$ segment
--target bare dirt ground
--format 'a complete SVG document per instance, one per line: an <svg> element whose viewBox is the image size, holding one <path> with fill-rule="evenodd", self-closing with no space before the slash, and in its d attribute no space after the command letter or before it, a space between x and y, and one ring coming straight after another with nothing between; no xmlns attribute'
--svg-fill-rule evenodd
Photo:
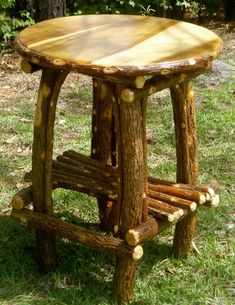
<svg viewBox="0 0 235 305"><path fill-rule="evenodd" d="M0 107L4 107L2 108L13 106L12 103L16 102L22 98L30 92L34 94L38 91L39 77L40 73L36 73L32 75L27 75L21 72L20 67L20 57L14 52L3 54L0 57ZM214 31L223 39L224 45L219 61L225 63L233 68L235 65L235 31L234 24L228 23L210 22L212 23L205 24L204 26ZM90 79L86 77L82 76L78 77L79 76L75 74L71 74L67 80L64 86L64 90L69 90L71 83L77 82L79 77L79 86L85 86L90 84ZM228 69L228 66L216 66L216 72L218 69L221 70ZM223 79L223 74L226 78L226 72L221 71L222 75L220 75Z"/></svg>

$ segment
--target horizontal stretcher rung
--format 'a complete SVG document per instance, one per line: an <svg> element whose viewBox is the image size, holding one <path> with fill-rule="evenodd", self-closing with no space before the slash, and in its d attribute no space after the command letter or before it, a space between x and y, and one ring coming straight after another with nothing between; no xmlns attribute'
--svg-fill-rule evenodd
<svg viewBox="0 0 235 305"><path fill-rule="evenodd" d="M135 246L131 246L127 244L124 240L110 236L105 235L100 233L96 233L84 228L77 225L72 224L62 220L45 214L39 213L25 208L20 210L12 210L11 217L17 220L23 224L35 228L51 232L69 240L77 242L83 245L88 246L96 250L99 250L116 256L132 258L134 260L138 260L142 257L143 253L143 248L139 245Z"/></svg>

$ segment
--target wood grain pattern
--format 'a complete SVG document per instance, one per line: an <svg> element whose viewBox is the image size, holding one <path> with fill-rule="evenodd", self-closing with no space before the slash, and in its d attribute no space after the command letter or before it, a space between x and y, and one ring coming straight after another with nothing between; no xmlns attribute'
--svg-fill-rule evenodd
<svg viewBox="0 0 235 305"><path fill-rule="evenodd" d="M210 61L217 56L221 46L221 40L216 34L200 26L184 22L163 18L127 15L87 15L85 16L72 16L43 21L23 30L16 39L16 47L21 54L30 61L36 64L77 70L81 73L86 73L92 75L102 74L107 75L121 75L128 74L132 75L157 74L167 74L178 71L183 71Z"/></svg>

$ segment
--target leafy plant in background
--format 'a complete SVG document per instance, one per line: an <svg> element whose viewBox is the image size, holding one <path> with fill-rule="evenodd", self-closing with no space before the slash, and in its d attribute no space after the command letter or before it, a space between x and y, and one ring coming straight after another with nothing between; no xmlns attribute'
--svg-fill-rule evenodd
<svg viewBox="0 0 235 305"><path fill-rule="evenodd" d="M210 16L211 16L215 13L218 12L218 11L220 7L221 0L207 0L206 3L207 10ZM234 0L230 0L232 1Z"/></svg>
<svg viewBox="0 0 235 305"><path fill-rule="evenodd" d="M136 14L161 16L182 18L185 12L186 11L195 13L200 1L188 0L146 0L142 1L128 0L104 0L100 1L92 0L84 1L86 0L67 0L68 14L80 14L109 13ZM218 1L216 0L210 0L213 1Z"/></svg>
<svg viewBox="0 0 235 305"><path fill-rule="evenodd" d="M15 2L15 0L0 0L0 49L1 49L5 46L9 45L12 40L15 36L17 32L21 29L25 27L33 24L34 22L30 15L31 14L27 11L21 11L15 16L17 17L11 16L11 9L14 8Z"/></svg>
<svg viewBox="0 0 235 305"><path fill-rule="evenodd" d="M90 13L88 14L97 13L138 13L140 10L140 5L144 2L150 2L148 1L144 1L122 0L115 0L111 1L107 0L98 1L92 0L84 1L86 0L68 0L67 2L67 6L69 9L69 15L72 11L72 13L79 14L85 14Z"/></svg>

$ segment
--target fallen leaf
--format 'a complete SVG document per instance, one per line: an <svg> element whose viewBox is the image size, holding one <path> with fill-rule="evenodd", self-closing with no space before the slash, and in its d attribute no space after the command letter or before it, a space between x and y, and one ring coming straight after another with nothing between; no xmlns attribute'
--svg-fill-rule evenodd
<svg viewBox="0 0 235 305"><path fill-rule="evenodd" d="M66 120L62 119L61 118L58 122L58 126L65 126L65 124Z"/></svg>
<svg viewBox="0 0 235 305"><path fill-rule="evenodd" d="M22 118L21 117L20 121L26 123L30 123L34 121L32 119Z"/></svg>
<svg viewBox="0 0 235 305"><path fill-rule="evenodd" d="M176 269L171 267L168 267L166 270L167 272L173 275L176 275L177 273Z"/></svg>
<svg viewBox="0 0 235 305"><path fill-rule="evenodd" d="M5 143L10 144L14 143L17 138L15 135L14 136L9 138L10 139L5 140Z"/></svg>
<svg viewBox="0 0 235 305"><path fill-rule="evenodd" d="M21 147L18 147L16 151L17 153L21 153L23 151Z"/></svg>
<svg viewBox="0 0 235 305"><path fill-rule="evenodd" d="M25 185L23 183L19 182L16 183L16 188L19 189L23 188Z"/></svg>

